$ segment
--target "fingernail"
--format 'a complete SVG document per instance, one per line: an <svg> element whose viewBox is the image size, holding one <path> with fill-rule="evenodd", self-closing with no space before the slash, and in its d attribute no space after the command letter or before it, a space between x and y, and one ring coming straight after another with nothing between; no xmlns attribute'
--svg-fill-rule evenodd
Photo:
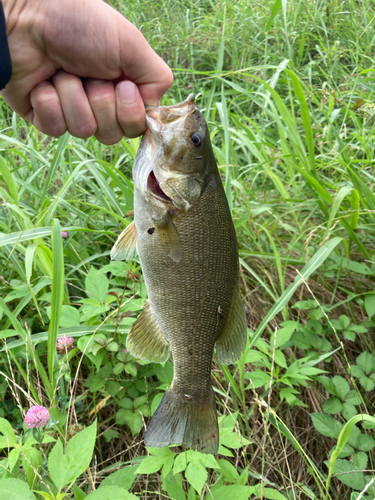
<svg viewBox="0 0 375 500"><path fill-rule="evenodd" d="M135 84L129 81L123 81L118 84L117 89L119 98L122 103L126 104L130 104L135 102L136 101L137 93Z"/></svg>

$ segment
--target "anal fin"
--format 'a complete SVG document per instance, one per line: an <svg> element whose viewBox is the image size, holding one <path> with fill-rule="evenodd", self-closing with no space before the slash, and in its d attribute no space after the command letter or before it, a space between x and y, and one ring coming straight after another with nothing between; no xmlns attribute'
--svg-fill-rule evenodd
<svg viewBox="0 0 375 500"><path fill-rule="evenodd" d="M153 313L149 304L147 304L131 328L128 335L126 345L129 352L134 356L140 359L151 362L163 362L167 360L170 354L170 349L169 344L165 338Z"/></svg>
<svg viewBox="0 0 375 500"><path fill-rule="evenodd" d="M239 287L237 286L232 298L228 312L226 322L224 328L216 342L216 353L219 363L226 365L231 363L238 359L246 346L247 336L247 324L244 307L240 296Z"/></svg>
<svg viewBox="0 0 375 500"><path fill-rule="evenodd" d="M136 228L134 220L130 225L128 225L118 238L115 244L111 250L111 260L128 260L132 258L137 255L137 233Z"/></svg>

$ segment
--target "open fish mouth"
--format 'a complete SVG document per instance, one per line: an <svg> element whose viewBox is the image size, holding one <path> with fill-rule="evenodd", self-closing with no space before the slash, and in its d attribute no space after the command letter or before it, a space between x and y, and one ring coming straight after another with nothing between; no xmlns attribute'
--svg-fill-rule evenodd
<svg viewBox="0 0 375 500"><path fill-rule="evenodd" d="M156 177L152 169L147 180L147 190L152 193L155 197L164 202L168 203L173 204L173 202L170 197L169 198L161 188L159 182Z"/></svg>
<svg viewBox="0 0 375 500"><path fill-rule="evenodd" d="M161 190L159 183L152 172L154 167L155 156L157 151L161 134L168 133L168 128L179 127L183 127L184 122L179 120L196 109L194 94L190 94L183 102L170 106L160 106L151 108L147 110L147 123L148 127L141 141L133 167L133 178L135 186L144 193L150 190L156 197L165 201L171 202L170 198Z"/></svg>

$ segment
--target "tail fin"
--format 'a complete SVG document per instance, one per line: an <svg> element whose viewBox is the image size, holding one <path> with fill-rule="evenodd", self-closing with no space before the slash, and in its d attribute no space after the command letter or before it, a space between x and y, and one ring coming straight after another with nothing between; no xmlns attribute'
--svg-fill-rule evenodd
<svg viewBox="0 0 375 500"><path fill-rule="evenodd" d="M170 388L165 394L159 406L153 416L146 432L145 439L145 445L152 447L161 447L181 444L188 448L195 449L201 452L214 454L217 453L219 444L219 434L216 409L215 397L212 388L210 394L204 398L195 398L192 396L181 394L174 391Z"/></svg>

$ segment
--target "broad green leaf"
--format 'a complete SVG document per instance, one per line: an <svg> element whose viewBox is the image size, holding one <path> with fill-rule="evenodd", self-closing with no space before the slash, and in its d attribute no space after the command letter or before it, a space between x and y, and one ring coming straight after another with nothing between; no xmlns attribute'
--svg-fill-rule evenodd
<svg viewBox="0 0 375 500"><path fill-rule="evenodd" d="M348 421L349 420L354 416L358 414L358 413L354 405L346 401L345 401L342 406L342 414L346 421L347 420Z"/></svg>
<svg viewBox="0 0 375 500"><path fill-rule="evenodd" d="M84 500L86 497L87 496L84 491L75 484L73 484L74 499L77 500Z"/></svg>
<svg viewBox="0 0 375 500"><path fill-rule="evenodd" d="M77 478L89 467L93 454L96 436L97 423L96 420L93 424L75 435L70 439L64 454L62 443L58 440L50 453L48 462L49 472L52 479L58 488L62 488L69 483L73 481Z"/></svg>
<svg viewBox="0 0 375 500"><path fill-rule="evenodd" d="M0 479L0 500L36 500L36 498L30 490L28 485L26 482L19 479L10 478L8 479Z"/></svg>
<svg viewBox="0 0 375 500"><path fill-rule="evenodd" d="M321 434L328 437L332 437L337 439L343 426L342 424L338 422L335 418L329 415L318 413L311 413L310 416L312 418L313 424L317 431Z"/></svg>
<svg viewBox="0 0 375 500"><path fill-rule="evenodd" d="M78 326L80 325L80 314L77 308L67 305L63 305L62 308L60 323L60 327L62 328L66 328Z"/></svg>
<svg viewBox="0 0 375 500"><path fill-rule="evenodd" d="M300 323L293 321L290 321L282 323L283 327L276 332L276 348L277 348L286 343L291 337L295 331L296 329L300 327ZM273 346L274 344L274 334L272 334L270 342L270 345Z"/></svg>
<svg viewBox="0 0 375 500"><path fill-rule="evenodd" d="M138 500L140 498L122 488L117 486L107 486L109 487L99 488L95 491L89 494L84 500L107 500L111 499L122 500Z"/></svg>
<svg viewBox="0 0 375 500"><path fill-rule="evenodd" d="M184 490L182 486L182 480L181 475L175 476L170 474L164 478L163 484L163 488L173 500L186 500L186 495Z"/></svg>
<svg viewBox="0 0 375 500"><path fill-rule="evenodd" d="M185 476L187 480L193 487L197 491L200 496L204 485L207 480L208 474L205 468L200 462L196 461L191 461L187 467L185 472Z"/></svg>
<svg viewBox="0 0 375 500"><path fill-rule="evenodd" d="M152 455L145 457L139 466L136 471L137 474L152 474L158 471L163 467L165 458L163 456L161 457L160 457Z"/></svg>
<svg viewBox="0 0 375 500"><path fill-rule="evenodd" d="M366 376L365 375L364 371L357 365L351 365L351 373L354 377L358 378Z"/></svg>
<svg viewBox="0 0 375 500"><path fill-rule="evenodd" d="M353 464L358 467L362 469L366 469L367 467L368 459L368 455L365 453L363 452L353 453Z"/></svg>
<svg viewBox="0 0 375 500"><path fill-rule="evenodd" d="M338 437L337 445L330 458L328 465L329 470L327 479L326 484L326 491L329 490L331 478L334 470L337 459L347 442L350 440L353 429L356 423L366 421L371 423L375 423L375 418L371 416L365 414L361 414L353 417L343 426ZM364 445L367 443L363 443Z"/></svg>
<svg viewBox="0 0 375 500"><path fill-rule="evenodd" d="M367 482L366 481L365 476L363 472L355 472L362 468L356 466L351 462L341 459L337 459L334 469L334 473L339 480L346 485L356 490L361 491L365 488Z"/></svg>
<svg viewBox="0 0 375 500"><path fill-rule="evenodd" d="M368 352L362 352L356 359L357 364L364 372L367 376L374 368L374 358L372 354Z"/></svg>
<svg viewBox="0 0 375 500"><path fill-rule="evenodd" d="M130 465L132 466L125 467L111 474L104 479L100 484L99 489L106 487L113 486L117 486L129 490L133 484L137 477L136 472L138 465Z"/></svg>
<svg viewBox="0 0 375 500"><path fill-rule="evenodd" d="M252 496L250 495L254 494L257 486L230 485L227 485L229 486L224 486L215 490L214 496L215 500L247 500Z"/></svg>
<svg viewBox="0 0 375 500"><path fill-rule="evenodd" d="M271 378L269 374L269 373L261 371L262 370L254 370L256 371L248 372L245 374L245 378L251 380L249 387L248 385L249 388L253 387L258 388L264 386L262 385L267 385L267 387L270 383Z"/></svg>
<svg viewBox="0 0 375 500"><path fill-rule="evenodd" d="M36 473L37 472L40 476L43 463L43 458L39 450L35 448L31 447L22 450L22 463L27 479L29 486L34 490L36 483L39 479Z"/></svg>
<svg viewBox="0 0 375 500"><path fill-rule="evenodd" d="M16 445L17 441L15 433L10 423L5 419L4 418L0 418L0 432L4 435L7 446L5 447L12 447Z"/></svg>
<svg viewBox="0 0 375 500"><path fill-rule="evenodd" d="M178 455L177 456L175 460L173 470L173 474L176 475L180 472L184 471L186 468L189 462L187 455L187 452L183 452Z"/></svg>
<svg viewBox="0 0 375 500"><path fill-rule="evenodd" d="M359 393L355 390L351 390L347 396L345 398L345 402L353 405L357 405L361 404L362 399Z"/></svg>
<svg viewBox="0 0 375 500"><path fill-rule="evenodd" d="M330 398L323 403L323 408L322 408L324 413L333 414L335 414L341 411L343 406L341 402L338 398L334 397L335 398Z"/></svg>
<svg viewBox="0 0 375 500"><path fill-rule="evenodd" d="M232 483L236 483L239 478L239 475L236 468L227 460L221 459L217 462L220 468L220 472L223 476L225 480L226 481Z"/></svg>
<svg viewBox="0 0 375 500"><path fill-rule="evenodd" d="M120 409L116 415L116 423L120 425L128 424L133 436L137 434L141 428L143 424L142 417L138 410L134 411L127 409Z"/></svg>
<svg viewBox="0 0 375 500"><path fill-rule="evenodd" d="M369 294L367 295L366 295L364 303L366 312L370 320L375 314L375 294Z"/></svg>
<svg viewBox="0 0 375 500"><path fill-rule="evenodd" d="M85 281L85 285L88 292L102 304L103 304L106 299L109 288L109 283L107 277L99 270L94 269L96 268L91 267L86 277Z"/></svg>
<svg viewBox="0 0 375 500"><path fill-rule="evenodd" d="M9 470L12 471L16 465L20 456L20 453L21 449L19 448L13 448L8 455L8 462Z"/></svg>
<svg viewBox="0 0 375 500"><path fill-rule="evenodd" d="M332 379L332 383L334 384L335 388L335 393L342 401L348 395L350 391L350 387L346 379L340 376L334 376Z"/></svg>
<svg viewBox="0 0 375 500"><path fill-rule="evenodd" d="M364 376L362 377L360 377L359 381L362 386L365 390L366 391L371 391L373 390L375 386L375 382L371 378Z"/></svg>

